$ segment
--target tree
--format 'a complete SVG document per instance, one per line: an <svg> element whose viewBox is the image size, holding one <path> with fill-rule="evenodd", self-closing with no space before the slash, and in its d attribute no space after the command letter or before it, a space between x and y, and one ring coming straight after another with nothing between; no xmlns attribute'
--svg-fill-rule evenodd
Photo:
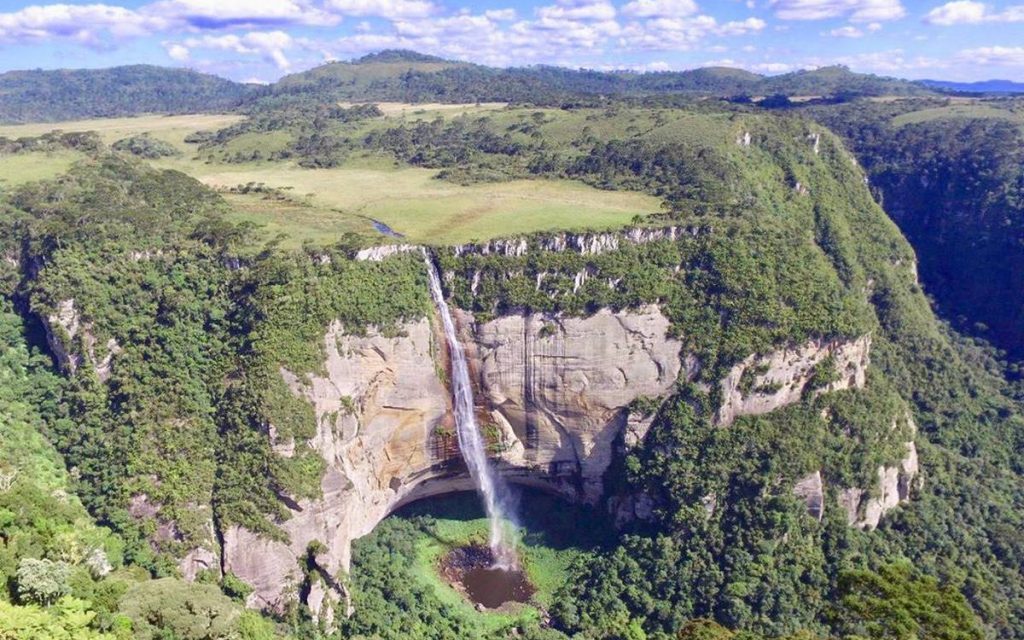
<svg viewBox="0 0 1024 640"><path fill-rule="evenodd" d="M840 601L833 613L837 629L847 637L888 638L899 640L914 640L919 638L931 640L981 640L984 636L975 617L962 594L952 587L939 585L934 578L917 574L908 562L883 565L877 572L863 569L841 573L839 583Z"/></svg>
<svg viewBox="0 0 1024 640"><path fill-rule="evenodd" d="M51 608L44 609L34 605L26 606L17 606L0 601L0 640L19 640L23 639L42 640L122 640L119 636L92 630L89 626L96 614L88 608L88 602L70 597L64 597L56 602Z"/></svg>
<svg viewBox="0 0 1024 640"><path fill-rule="evenodd" d="M217 640L234 636L242 613L240 608L220 592L216 585L195 583L189 584L173 578L165 578L136 584L122 598L120 611L132 621L135 638L142 640L162 640L168 636L181 640Z"/></svg>
<svg viewBox="0 0 1024 640"><path fill-rule="evenodd" d="M24 558L19 562L16 577L19 598L26 604L50 605L71 592L69 581L71 573L71 566L62 561L54 561L47 559Z"/></svg>

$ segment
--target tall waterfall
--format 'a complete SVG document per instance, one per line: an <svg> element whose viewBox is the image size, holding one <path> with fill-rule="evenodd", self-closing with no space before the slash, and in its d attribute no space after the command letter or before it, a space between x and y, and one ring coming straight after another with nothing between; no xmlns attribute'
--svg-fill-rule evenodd
<svg viewBox="0 0 1024 640"><path fill-rule="evenodd" d="M439 275L435 266L427 255L426 260L430 283L431 295L441 317L450 353L455 417L458 441L462 455L478 491L482 496L490 527L490 546L496 568L513 569L519 566L515 547L504 522L503 496L507 496L507 489L487 458L485 444L476 423L473 395L465 353L458 339L454 322L443 294Z"/></svg>

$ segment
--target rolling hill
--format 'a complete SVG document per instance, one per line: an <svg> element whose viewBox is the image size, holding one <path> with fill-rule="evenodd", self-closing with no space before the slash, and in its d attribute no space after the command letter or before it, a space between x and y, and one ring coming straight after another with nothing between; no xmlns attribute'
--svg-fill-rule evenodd
<svg viewBox="0 0 1024 640"><path fill-rule="evenodd" d="M0 75L0 123L45 122L86 118L123 116L147 113L166 113L218 112L234 108L250 90L249 86L211 75L188 70L145 65L133 65L106 69L48 70L11 71Z"/></svg>

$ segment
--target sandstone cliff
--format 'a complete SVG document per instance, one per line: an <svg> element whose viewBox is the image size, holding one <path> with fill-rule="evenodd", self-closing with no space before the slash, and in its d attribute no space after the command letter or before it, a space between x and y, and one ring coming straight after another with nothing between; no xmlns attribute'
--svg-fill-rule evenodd
<svg viewBox="0 0 1024 640"><path fill-rule="evenodd" d="M611 462L614 443L625 431L630 403L639 398L662 398L670 393L682 370L681 342L668 337L669 321L656 306L649 306L634 312L612 312L606 309L586 318L560 318L543 315L508 315L474 327L469 314L462 314L463 343L471 345L468 354L481 391L479 399L511 445L502 457L507 463L553 477L566 494L594 505L602 494L602 477ZM642 436L647 425L633 425L633 438Z"/></svg>
<svg viewBox="0 0 1024 640"><path fill-rule="evenodd" d="M294 394L314 406L317 434L307 443L325 459L318 499L284 498L290 514L280 525L285 540L273 540L236 526L220 531L220 557L206 549L194 549L179 565L186 578L206 569L229 571L253 587L248 605L279 610L298 596L329 620L346 600L343 576L349 567L351 542L368 533L397 507L424 496L473 489L457 449L446 379L448 357L432 318L420 318L384 335L371 328L362 335L350 335L338 321L326 329L323 346L325 359L320 372L279 371ZM656 305L630 310L601 310L585 318L516 312L479 323L469 314L455 310L476 390L479 419L500 472L514 482L539 487L572 499L597 505L604 498L603 479L617 449L642 443L653 418L649 408L673 393L676 383L695 380L700 364L670 332L670 321ZM743 359L718 384L722 401L715 421L724 429L740 416L765 414L799 401L803 396L865 386L871 344L870 335L854 340L815 340ZM911 439L903 462L878 468L878 487L834 488L851 526L873 529L885 513L907 498L917 475L916 449ZM87 361L104 380L119 347L109 342L101 360L90 328L69 299L47 318L51 343L62 364L71 371ZM820 470L796 482L793 491L819 520L826 510L827 470ZM616 522L652 515L650 498L620 495L609 507ZM565 237L562 250L600 251L620 240L603 235ZM280 437L271 424L267 434L276 455L291 457L298 443ZM417 247L396 245L360 257L373 261ZM463 250L525 252L529 245L517 244ZM710 514L716 506L713 495L705 505ZM627 241L646 242L646 231ZM648 411L630 411L638 400ZM653 235L682 233L669 228Z"/></svg>
<svg viewBox="0 0 1024 640"><path fill-rule="evenodd" d="M307 550L315 540L325 549L315 557L316 566L327 577L326 586L311 590L309 605L320 612L324 600L337 602L343 598L340 575L349 568L350 541L370 532L417 483L428 477L442 475L430 446L435 430L442 425L448 410L448 395L434 366L432 333L427 319L405 324L398 336L386 337L371 329L365 337L347 336L337 322L327 332L324 345L326 356L323 376L281 371L294 392L314 404L318 425L312 445L324 458L327 469L321 481L322 498L296 501L290 508L291 517L281 525L289 541L272 541L235 526L224 533L224 567L255 588L249 599L249 606L278 609L299 592ZM274 442L279 455L287 455L294 443Z"/></svg>
<svg viewBox="0 0 1024 640"><path fill-rule="evenodd" d="M752 355L733 367L721 384L722 402L716 418L719 424L728 425L737 417L747 415L762 415L798 401L821 366L831 367L830 371L821 372L828 382L821 387L809 391L816 393L863 387L869 362L870 336L864 336L854 341L814 340L799 346L781 349L766 355Z"/></svg>

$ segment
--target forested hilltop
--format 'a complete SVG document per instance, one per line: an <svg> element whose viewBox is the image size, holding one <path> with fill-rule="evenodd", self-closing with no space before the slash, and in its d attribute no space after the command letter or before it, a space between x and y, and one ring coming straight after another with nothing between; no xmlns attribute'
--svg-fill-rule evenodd
<svg viewBox="0 0 1024 640"><path fill-rule="evenodd" d="M237 107L251 87L215 76L184 69L175 69L144 65L134 65L104 69L10 71L0 75L0 123L41 122L158 113L220 112Z"/></svg>
<svg viewBox="0 0 1024 640"><path fill-rule="evenodd" d="M1001 117L982 121L941 97L875 101L840 94L845 70L796 75L785 82L837 78L836 88L802 107L778 96L764 104L634 87L671 78L544 70L498 71L400 52L386 52L353 64L327 65L245 97L243 111L230 116L112 120L101 132L0 130L0 505L0 637L77 639L344 638L718 639L1021 638L1024 627L1024 387L1006 355L961 331L990 335L965 321L944 322L931 306L936 264L950 244L916 254L887 211L918 246L936 236L915 221L951 194L939 190L895 213L891 202L914 190L903 159L950 184L975 176L949 204L963 236L978 232L993 256L1014 250L992 239L1015 230L1014 101L985 104ZM476 537L473 516L416 510L386 519L356 543L346 572L334 537L301 538L299 524L361 520L357 495L403 495L406 466L435 480L456 479L463 469L449 451L448 374L428 291L424 254L402 243L423 244L459 317L469 352L484 352L533 331L552 350L491 377L535 379L551 359L568 370L604 342L582 323L606 321L626 337L609 379L629 387L631 352L655 349L637 318L656 318L677 367L661 393L635 397L609 424L608 459L593 506L524 499L524 525L541 521L550 531L524 529L523 560L539 591L521 608L480 612L439 575L437 549ZM369 416L412 406L406 437L380 442ZM677 75L672 83L725 82L743 96L758 78L714 70ZM509 460L516 443L491 419L480 420L493 457ZM526 468L536 485L554 475L582 485L582 470ZM295 580L270 593L259 572L278 567ZM961 280L981 288L1000 275L979 265ZM611 99L590 92L605 82L637 83ZM571 353L567 326L583 326L584 346ZM478 391L483 419L504 403ZM547 452L526 430L524 459ZM566 375L573 393L600 382ZM358 475L368 462L399 474ZM957 114L932 126L930 109ZM449 104L388 104L413 98Z"/></svg>
<svg viewBox="0 0 1024 640"><path fill-rule="evenodd" d="M777 95L795 97L913 95L933 95L932 89L909 81L855 73L844 67L828 67L773 76L765 76L727 67L710 67L686 71L641 73L566 69L552 66L497 68L451 61L402 50L379 52L350 62L334 62L300 73L287 76L255 94L250 101L253 105L272 104L285 100L312 98L322 103L329 99L348 101L376 100L410 102L513 102L555 106L566 103L659 95L742 97Z"/></svg>
<svg viewBox="0 0 1024 640"><path fill-rule="evenodd" d="M350 62L331 63L303 73L290 75L264 89L189 70L138 65L100 69L11 71L0 75L0 123L40 122L159 113L216 113L238 108L245 111L282 100L308 98L323 104L333 100L353 101L384 100L411 102L449 102L502 101L547 104L606 96L634 96L668 94L727 96L778 94L792 96L874 95L919 95L933 93L929 88L906 81L854 73L840 66L768 77L729 68L707 68L690 71L639 74L574 70L546 66L502 69L450 61L409 51L398 50L378 52Z"/></svg>

